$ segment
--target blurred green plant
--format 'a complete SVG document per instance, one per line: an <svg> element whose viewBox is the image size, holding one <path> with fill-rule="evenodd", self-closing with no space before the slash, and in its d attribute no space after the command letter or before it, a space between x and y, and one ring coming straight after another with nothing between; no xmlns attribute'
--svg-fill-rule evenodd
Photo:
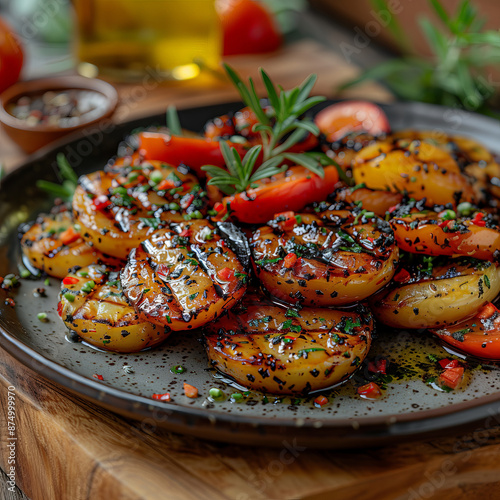
<svg viewBox="0 0 500 500"><path fill-rule="evenodd" d="M300 19L298 14L302 11L306 10L307 6L307 2L304 0L263 0L263 2L273 14L281 32L283 35L287 35L296 29Z"/></svg>
<svg viewBox="0 0 500 500"><path fill-rule="evenodd" d="M383 63L366 71L358 78L345 84L342 88L347 88L367 80L374 79L382 81L401 99L420 101L468 109L499 117L488 107L497 89L488 68L500 61L500 31L490 30L483 30L485 20L479 17L478 9L468 0L463 0L452 15L449 15L439 0L427 0L444 25L445 29L433 23L426 17L419 17L418 22L432 52L432 58L407 55ZM388 27L400 43L403 53L412 45L393 15ZM375 8L389 10L386 0L371 0Z"/></svg>
<svg viewBox="0 0 500 500"><path fill-rule="evenodd" d="M43 42L51 44L66 44L70 42L73 27L71 7L71 0L14 0L9 3L10 9L10 13L14 20L18 25L18 30L24 37L31 38L36 38Z"/></svg>

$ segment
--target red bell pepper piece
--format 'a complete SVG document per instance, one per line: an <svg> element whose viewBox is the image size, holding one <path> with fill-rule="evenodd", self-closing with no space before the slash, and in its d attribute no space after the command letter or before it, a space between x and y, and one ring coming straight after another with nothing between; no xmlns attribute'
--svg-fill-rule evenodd
<svg viewBox="0 0 500 500"><path fill-rule="evenodd" d="M314 404L321 407L328 403L330 401L325 396L321 395L317 397L316 397L314 401Z"/></svg>
<svg viewBox="0 0 500 500"><path fill-rule="evenodd" d="M143 132L139 134L140 145L139 149L141 156L146 160L157 160L177 167L182 164L186 165L194 170L197 175L201 178L206 178L206 173L200 168L205 165L214 165L223 168L225 167L225 162L219 147L219 141L208 140L204 138L172 136L168 134L156 132ZM242 158L243 158L248 148L241 144L228 142L228 146L235 148Z"/></svg>
<svg viewBox="0 0 500 500"><path fill-rule="evenodd" d="M220 279L224 281L231 281L234 277L235 275L234 270L227 267L223 268L224 269L219 270L217 274Z"/></svg>
<svg viewBox="0 0 500 500"><path fill-rule="evenodd" d="M358 387L357 391L359 395L363 396L368 399L377 399L381 397L382 396L382 392L380 388L376 383L372 382L369 383L362 386Z"/></svg>
<svg viewBox="0 0 500 500"><path fill-rule="evenodd" d="M446 358L446 359L441 360L440 359L439 364L443 369L447 369L454 368L460 366L459 361L455 359L451 360Z"/></svg>
<svg viewBox="0 0 500 500"><path fill-rule="evenodd" d="M438 380L440 384L448 387L454 389L458 387L463 378L464 374L464 367L460 366L447 369L439 376Z"/></svg>

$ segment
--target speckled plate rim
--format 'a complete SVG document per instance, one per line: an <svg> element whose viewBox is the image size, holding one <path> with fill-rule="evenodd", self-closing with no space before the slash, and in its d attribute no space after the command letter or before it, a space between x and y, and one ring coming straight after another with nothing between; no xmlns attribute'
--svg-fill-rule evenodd
<svg viewBox="0 0 500 500"><path fill-rule="evenodd" d="M449 405L434 409L390 415L356 418L315 418L250 417L231 414L213 409L203 409L175 404L161 403L117 389L78 374L40 354L16 337L15 328L7 329L0 325L0 346L21 363L41 376L81 397L131 419L152 418L161 426L170 430L212 440L244 444L281 446L284 439L297 439L298 443L317 448L351 448L363 446L375 446L405 439L412 439L438 435L476 426L481 429L490 427L492 422L500 422L500 392ZM442 129L449 132L468 135L481 139L481 134L500 134L500 123L493 119L472 113L443 107L418 103L396 103L380 105L388 113L391 124L396 129L403 127L394 126L394 120L402 120L408 129L412 125L406 121L417 115L429 123L429 129L443 120L443 116L449 117ZM86 136L84 132L78 132L46 147L29 157L24 164L8 175L6 179L22 175L34 162L39 161L68 145L75 144ZM213 112L214 116L239 107L237 103L230 102L179 111L182 118L183 113L196 111ZM157 114L135 119L116 126L125 134L137 126L137 122L147 119L153 121L161 119ZM318 110L333 102L329 101L319 106Z"/></svg>

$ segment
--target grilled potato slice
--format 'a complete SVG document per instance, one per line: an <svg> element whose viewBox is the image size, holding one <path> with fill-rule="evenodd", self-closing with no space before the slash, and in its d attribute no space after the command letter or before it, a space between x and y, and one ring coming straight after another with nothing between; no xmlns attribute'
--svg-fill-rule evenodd
<svg viewBox="0 0 500 500"><path fill-rule="evenodd" d="M289 309L271 302L263 296L252 293L247 295L239 305L227 314L205 327L204 341L210 362L213 366L239 383L251 389L278 394L304 394L333 386L348 379L366 357L371 344L373 321L371 313L366 307L360 306L355 310L346 311L318 308Z"/></svg>
<svg viewBox="0 0 500 500"><path fill-rule="evenodd" d="M172 225L168 228L155 231L151 237L131 252L127 263L121 275L124 293L142 317L154 323L167 326L175 330L186 330L201 326L217 317L224 310L233 306L245 293L248 276L235 254L221 238L214 227L205 220L197 220Z"/></svg>
<svg viewBox="0 0 500 500"><path fill-rule="evenodd" d="M76 220L82 227L82 235L98 249L105 253L125 260L131 249L137 247L139 243L150 236L154 230L171 222L183 221L186 216L202 217L206 210L206 196L195 176L189 173L182 173L181 167L177 168L158 162L145 162L134 166L122 166L110 172L100 171L81 177L73 198L73 208Z"/></svg>
<svg viewBox="0 0 500 500"><path fill-rule="evenodd" d="M430 205L439 204L445 205L452 200L456 203L463 201L474 201L475 197L473 188L467 177L462 174L457 163L449 153L439 147L428 142L406 139L380 141L363 148L356 156L352 164L353 177L357 183L365 183L367 188L376 189L387 189L393 192L407 192L409 196L418 200L425 198Z"/></svg>
<svg viewBox="0 0 500 500"><path fill-rule="evenodd" d="M83 239L80 233L80 228L75 227L71 212L65 211L55 214L41 214L25 231L21 238L21 250L32 266L43 271L51 276L62 279L67 275L69 269L75 266L84 266L101 262L117 263L117 260L103 254Z"/></svg>
<svg viewBox="0 0 500 500"><path fill-rule="evenodd" d="M122 291L119 276L119 270L101 265L91 265L71 272L63 279L58 310L66 326L77 333L83 340L96 347L106 350L126 353L140 351L158 345L166 339L171 331L169 327L152 324L140 318L128 301Z"/></svg>
<svg viewBox="0 0 500 500"><path fill-rule="evenodd" d="M494 263L472 259L448 259L446 263L433 266L430 273L403 269L396 274L395 283L370 299L370 303L377 319L390 327L415 329L428 328L438 328L464 321L474 316L479 308L489 301L493 301L500 291L500 268Z"/></svg>
<svg viewBox="0 0 500 500"><path fill-rule="evenodd" d="M392 279L398 259L398 251L389 225L371 213L358 210L352 212L348 210L326 210L317 214L282 214L254 232L251 244L255 272L265 288L274 296L287 302L319 307L342 305L360 301L376 292Z"/></svg>
<svg viewBox="0 0 500 500"><path fill-rule="evenodd" d="M427 142L448 152L455 160L463 173L465 173L471 184L474 190L476 200L480 200L484 202L488 201L490 195L500 198L500 188L497 181L491 182L493 178L500 179L500 166L494 156L481 144L472 138L461 136L449 136L442 132L438 131L424 131L404 130L390 136L392 140L403 139L417 140Z"/></svg>

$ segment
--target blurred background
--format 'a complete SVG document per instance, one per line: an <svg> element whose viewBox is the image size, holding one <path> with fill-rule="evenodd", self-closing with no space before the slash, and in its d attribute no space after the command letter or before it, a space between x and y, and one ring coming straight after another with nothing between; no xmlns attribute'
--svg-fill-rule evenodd
<svg viewBox="0 0 500 500"><path fill-rule="evenodd" d="M153 74L159 81L200 79L205 86L221 84L220 59L253 54L255 67L270 54L278 54L299 40L313 40L341 58L339 72L350 66L357 69L355 73L347 71L327 88L328 97L342 97L344 91L366 80L375 79L396 98L429 102L473 110L496 116L500 72L496 69L500 60L500 3L493 0L355 0L348 2L333 0L123 0L0 0L0 14L10 25L20 39L24 55L21 79L31 79L54 74L78 72L84 76L105 78L117 83L138 81L146 73ZM0 91L12 80L0 74Z"/></svg>

